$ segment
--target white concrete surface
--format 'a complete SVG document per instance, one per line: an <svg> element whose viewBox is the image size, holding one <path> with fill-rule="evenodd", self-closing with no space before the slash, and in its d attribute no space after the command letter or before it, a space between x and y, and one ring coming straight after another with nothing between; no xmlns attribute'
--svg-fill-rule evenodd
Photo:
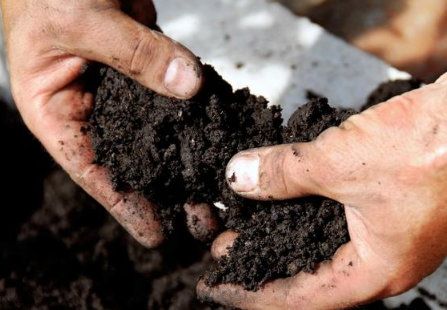
<svg viewBox="0 0 447 310"><path fill-rule="evenodd" d="M219 73L236 88L249 86L254 94L263 95L273 104L279 104L283 107L285 120L299 106L306 102L306 90L310 90L328 97L333 106L359 108L365 101L370 92L382 82L392 79L409 77L408 73L400 72L381 61L360 51L327 33L320 27L303 18L297 17L278 4L260 0L155 0L159 15L159 24L165 33L186 45L206 62L214 65ZM421 283L418 288L422 288L438 297L438 302L425 298L434 310L442 310L438 303L447 303L447 261L438 272ZM394 307L420 296L417 288L408 293L386 301L388 305Z"/></svg>
<svg viewBox="0 0 447 310"><path fill-rule="evenodd" d="M305 18L298 18L280 5L262 0L187 0L155 0L159 13L159 22L165 32L192 49L195 53L203 57L203 61L213 64L221 74L237 88L249 86L255 94L262 94L273 103L283 105L285 119L300 105L306 102L305 90L310 89L328 97L332 105L343 107L358 107L366 101L366 97L380 82L398 77L408 77L408 74L395 70L385 63L354 48L337 39ZM244 64L238 70L238 64Z"/></svg>

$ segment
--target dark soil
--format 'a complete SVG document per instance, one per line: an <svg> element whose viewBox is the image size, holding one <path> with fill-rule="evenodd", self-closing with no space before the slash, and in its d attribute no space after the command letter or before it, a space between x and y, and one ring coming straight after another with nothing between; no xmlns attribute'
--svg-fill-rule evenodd
<svg viewBox="0 0 447 310"><path fill-rule="evenodd" d="M0 155L4 163L3 171L4 182L1 189L2 197L0 223L0 310L32 309L36 310L83 309L183 310L196 309L200 310L223 309L200 304L195 295L195 286L198 278L211 264L211 258L206 247L185 233L173 237L168 244L158 250L147 250L132 239L104 209L72 182L68 176L53 164L49 157L20 121L17 114L9 111L4 104L0 102L0 135L4 148Z"/></svg>
<svg viewBox="0 0 447 310"><path fill-rule="evenodd" d="M202 93L194 100L184 101L167 98L154 93L112 69L101 69L102 81L98 89L95 106L91 119L93 139L98 163L108 167L117 190L133 189L160 205L159 212L169 232L180 225L172 217L183 218L181 205L186 201L206 202L211 205L215 202L221 202L229 209L218 213L225 227L240 233L228 258L220 260L217 268L208 274L207 282L210 286L219 283L234 283L243 285L246 289L257 290L262 283L271 279L292 276L302 270L313 271L315 264L331 258L337 249L349 240L343 208L336 202L320 198L282 202L259 202L242 199L229 190L225 178L225 166L232 156L241 150L268 145L312 140L327 127L339 125L350 113L340 113L328 106L326 99L317 99L302 107L292 116L287 127L283 128L279 107L268 108L265 98L252 96L247 88L233 93L231 87L208 65L205 70L207 79Z"/></svg>
<svg viewBox="0 0 447 310"><path fill-rule="evenodd" d="M68 176L53 164L48 156L19 120L17 114L9 111L0 102L0 135L4 148L0 155L5 164L2 175L6 181L1 188L2 198L0 221L1 237L0 248L0 310L19 309L50 310L69 309L82 310L86 309L185 310L196 310L227 309L216 306L212 307L201 304L196 300L195 289L197 278L212 265L208 250L181 230L170 238L170 242L158 250L147 250L133 240L114 220L107 212L70 180ZM429 309L421 300L417 300L409 308L402 307L398 309ZM374 310L385 310L383 304L379 302L361 309Z"/></svg>
<svg viewBox="0 0 447 310"><path fill-rule="evenodd" d="M0 225L0 244L6 242L10 237L15 235L21 223L29 217L33 210L40 202L42 198L42 189L43 177L50 165L49 157L45 154L41 146L28 131L20 120L17 112L13 112L5 103L0 100L0 139L1 143L0 160L2 164L2 174L3 180L0 191L2 193L0 207L0 220L7 219L6 225ZM26 184L26 195L23 194L24 184Z"/></svg>
<svg viewBox="0 0 447 310"><path fill-rule="evenodd" d="M91 117L93 144L97 157L97 162L109 168L112 180L117 190L133 189L160 205L160 213L163 219L166 235L173 231L176 219L182 211L182 203L191 201L211 203L222 200L222 189L226 189L224 168L226 163L235 153L248 147L273 144L281 140L281 120L279 108L266 109L267 101L250 95L247 89L233 93L231 87L210 68L206 67L206 74L208 81L204 90L195 100L187 101L174 100L156 94L144 88L132 80L110 69L101 70L102 82L97 92L95 108Z"/></svg>
<svg viewBox="0 0 447 310"><path fill-rule="evenodd" d="M362 110L364 110L375 105L402 94L421 87L423 81L416 79L411 79L409 80L400 80L385 82L379 85L379 86L376 90L372 92L368 98L367 103L363 106Z"/></svg>
<svg viewBox="0 0 447 310"><path fill-rule="evenodd" d="M159 309L163 310L212 309L200 304L195 297L195 285L199 276L212 260L205 249L186 234L159 250L153 251L145 249L135 242L103 209L71 181L63 171L55 171L45 180L44 198L42 206L36 210L30 220L23 224L15 242L11 247L2 249L2 273L0 277L0 309Z"/></svg>
<svg viewBox="0 0 447 310"><path fill-rule="evenodd" d="M207 274L207 284L230 283L240 284L249 290L257 290L262 283L272 279L293 276L303 270L309 272L314 270L315 264L331 258L337 249L349 240L343 206L334 201L318 197L280 202L275 201L261 202L242 199L233 195L225 200L225 204L229 206L229 210L225 212L220 211L220 217L224 220L226 228L236 231L239 235L230 251L229 255L219 260L215 269ZM283 143L300 142L305 142L313 140L323 131L330 126L337 126L353 112L338 112L327 105L327 99L316 99L298 109L290 118L287 127L283 128Z"/></svg>

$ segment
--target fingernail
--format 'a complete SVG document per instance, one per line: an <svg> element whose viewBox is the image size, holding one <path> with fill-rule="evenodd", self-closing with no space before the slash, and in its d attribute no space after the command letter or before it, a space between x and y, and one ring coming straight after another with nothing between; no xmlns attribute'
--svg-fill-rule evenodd
<svg viewBox="0 0 447 310"><path fill-rule="evenodd" d="M238 155L231 160L227 167L226 174L227 179L230 186L233 190L237 192L242 193L250 192L254 190L258 187L259 179L259 164L260 160L258 155L252 154L247 154L243 155Z"/></svg>
<svg viewBox="0 0 447 310"><path fill-rule="evenodd" d="M200 81L200 69L196 64L189 61L181 57L178 57L171 61L169 65L165 74L164 83L165 87L176 97L185 98L191 97L195 92Z"/></svg>

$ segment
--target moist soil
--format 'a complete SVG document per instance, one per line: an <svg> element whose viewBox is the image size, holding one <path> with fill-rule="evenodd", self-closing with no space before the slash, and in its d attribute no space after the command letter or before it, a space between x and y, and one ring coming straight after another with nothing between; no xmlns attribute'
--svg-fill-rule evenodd
<svg viewBox="0 0 447 310"><path fill-rule="evenodd" d="M178 100L158 95L109 67L100 70L95 106L90 119L96 162L108 168L116 190L121 191L132 189L158 205L158 213L163 223L166 238L175 233L185 220L181 205L186 202L213 203L218 202L225 206L225 210L217 210L223 229L231 229L239 234L228 255L218 260L217 265L205 274L206 283L211 286L223 283L239 284L248 290L256 291L265 282L273 279L294 276L300 271L313 272L316 264L331 259L337 249L349 240L343 206L333 200L317 197L280 202L274 201L261 202L243 199L229 189L227 182L234 182L233 176L225 180L225 166L234 154L247 149L284 143L312 141L327 128L337 126L356 111L341 111L331 108L325 98L315 98L294 113L286 126L282 126L281 109L275 106L268 107L265 98L251 95L248 89L233 91L230 85L219 76L211 66L204 66L205 82L202 92L192 100ZM383 86L370 100L384 97L395 90L385 91L391 87ZM299 150L291 147L289 151L300 161ZM398 82L395 88L402 88L405 82Z"/></svg>
<svg viewBox="0 0 447 310"><path fill-rule="evenodd" d="M366 104L361 108L364 110L375 105L388 100L394 97L419 88L422 86L422 81L415 78L407 80L398 80L385 82L380 84L369 96Z"/></svg>
<svg viewBox="0 0 447 310"><path fill-rule="evenodd" d="M41 147L25 128L15 113L11 113L0 103L0 137L7 151L0 152L2 162L7 163L3 168L5 182L2 186L2 204L0 220L1 237L0 248L0 309L147 309L153 310L228 309L224 307L200 304L196 299L195 288L198 277L212 265L208 249L193 239L180 228L163 247L157 250L147 250L133 240L114 220L107 212L70 180L68 176L55 165ZM398 309L430 309L420 300L415 300L409 308L403 307ZM387 309L379 302L364 308L370 310Z"/></svg>
<svg viewBox="0 0 447 310"><path fill-rule="evenodd" d="M326 99L316 99L299 109L293 114L286 127L282 126L280 107L268 107L265 98L251 95L248 89L234 91L210 66L206 66L204 91L193 100L183 101L164 97L149 90L110 68L101 69L101 81L97 92L95 106L90 120L97 163L109 168L116 190L132 189L156 203L167 234L175 233L175 228L182 227L182 206L184 202L223 203L227 209L219 211L219 217L224 227L236 231L239 235L228 256L218 261L217 267L207 274L206 284L230 283L243 285L245 289L256 290L267 280L292 276L303 270L312 272L316 263L330 259L338 248L349 240L343 208L336 202L321 198L312 198L282 202L259 202L240 198L229 189L225 175L226 164L237 152L251 148L283 143L312 141L326 128L337 125L354 112L340 112L328 106ZM289 151L300 160L299 151L291 147Z"/></svg>

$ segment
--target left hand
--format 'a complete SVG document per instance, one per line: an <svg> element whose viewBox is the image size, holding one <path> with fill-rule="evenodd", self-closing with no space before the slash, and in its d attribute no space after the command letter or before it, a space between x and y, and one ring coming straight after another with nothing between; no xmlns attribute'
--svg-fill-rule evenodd
<svg viewBox="0 0 447 310"><path fill-rule="evenodd" d="M93 105L93 94L86 90L81 80L81 68L89 61L102 62L131 77L143 85L163 95L184 99L192 97L199 91L202 82L201 63L188 49L158 31L152 30L156 24L156 12L151 0L122 1L125 7L121 7L119 0L1 0L11 77L13 97L25 123L53 157L71 177L110 212L139 242L148 247L156 247L163 242L162 226L155 213L153 204L133 192L119 193L113 190L106 169L93 163L95 156L91 145L90 136L80 130L88 127L87 119ZM185 209L199 218L193 231L198 238L208 229L216 228L210 219L210 211L202 206L186 206ZM120 10L139 12L134 19Z"/></svg>

